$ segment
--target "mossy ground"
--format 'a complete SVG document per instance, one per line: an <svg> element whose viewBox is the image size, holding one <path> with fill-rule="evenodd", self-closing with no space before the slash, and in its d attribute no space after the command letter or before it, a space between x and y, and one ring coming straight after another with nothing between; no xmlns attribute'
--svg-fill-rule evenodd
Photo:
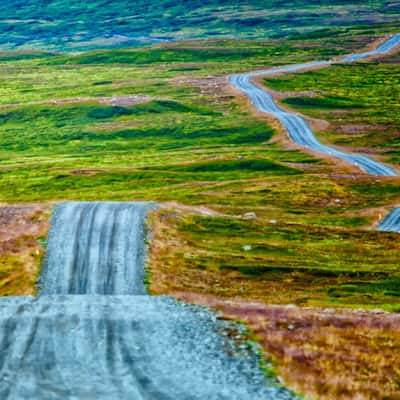
<svg viewBox="0 0 400 400"><path fill-rule="evenodd" d="M365 308L381 308L391 311L399 311L398 300L400 295L398 266L399 248L397 234L376 232L359 229L323 227L312 225L288 223L284 221L250 220L225 216L206 216L182 211L178 213L171 210L163 210L153 217L155 226L160 224L157 239L159 243L164 240L168 245L155 247L152 261L154 265L152 284L155 293L166 291L179 292L183 291L214 295L226 298L239 298L251 301L262 301L269 304L295 304L303 306L313 306Z"/></svg>

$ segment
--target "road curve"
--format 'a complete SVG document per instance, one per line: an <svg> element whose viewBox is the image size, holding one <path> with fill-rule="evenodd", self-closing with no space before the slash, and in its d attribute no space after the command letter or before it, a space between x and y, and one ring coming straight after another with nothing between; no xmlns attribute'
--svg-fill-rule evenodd
<svg viewBox="0 0 400 400"><path fill-rule="evenodd" d="M26 297L0 297L0 400L7 400L205 400L294 400L295 396L266 379L260 367L257 353L249 346L239 346L225 333L229 323L218 320L214 314L202 307L187 305L167 297L146 296L144 285L145 216L152 205L148 203L88 202L75 202L58 205L55 209L48 241L48 255L41 279L42 293L38 298Z"/></svg>
<svg viewBox="0 0 400 400"><path fill-rule="evenodd" d="M398 207L394 209L382 220L377 229L378 231L395 232L400 233L400 207Z"/></svg>
<svg viewBox="0 0 400 400"><path fill-rule="evenodd" d="M356 61L373 56L380 55L384 55L392 50L400 44L400 34L396 34L392 36L392 37L385 41L374 49L370 51L361 53L357 53L343 57L340 61L347 62L352 62Z"/></svg>
<svg viewBox="0 0 400 400"><path fill-rule="evenodd" d="M299 71L318 66L330 65L338 61L314 61L307 63L278 67L267 70L233 75L229 76L229 81L234 87L242 92L250 99L252 103L259 111L272 115L279 120L286 130L290 138L297 144L314 151L341 159L358 167L368 174L380 176L398 176L397 172L392 168L384 164L365 156L341 151L333 147L322 144L315 136L306 120L300 116L294 113L288 112L278 106L278 105L267 91L252 82L252 78L259 76L267 76L279 73L287 73ZM375 55L381 55L387 53L400 45L400 33L388 39L374 50L363 53L345 56L339 60L341 62L351 62L359 60Z"/></svg>

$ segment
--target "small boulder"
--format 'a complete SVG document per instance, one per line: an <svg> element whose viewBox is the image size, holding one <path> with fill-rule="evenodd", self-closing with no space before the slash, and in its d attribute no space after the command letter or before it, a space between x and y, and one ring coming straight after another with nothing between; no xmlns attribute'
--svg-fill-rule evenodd
<svg viewBox="0 0 400 400"><path fill-rule="evenodd" d="M257 219L257 214L254 212L248 212L243 215L243 219L252 220Z"/></svg>

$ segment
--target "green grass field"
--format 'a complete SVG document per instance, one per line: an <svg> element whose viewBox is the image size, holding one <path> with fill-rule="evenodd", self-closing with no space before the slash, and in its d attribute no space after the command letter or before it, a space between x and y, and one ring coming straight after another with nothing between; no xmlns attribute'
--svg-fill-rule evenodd
<svg viewBox="0 0 400 400"><path fill-rule="evenodd" d="M246 297L286 303L396 308L399 254L394 235L367 230L400 198L398 179L356 178L349 170L300 151L287 148L277 141L277 131L264 120L256 118L244 101L236 98L226 82L226 74L263 67L329 57L363 48L365 37L350 36L343 39L343 45L318 38L267 42L224 41L188 42L137 49L97 51L77 55L63 56L35 53L3 53L0 68L0 202L42 202L68 200L150 200L160 202L175 202L191 206L206 206L225 216L216 218L186 215L169 221L177 238L191 243L191 268L223 275L233 274L248 287ZM336 107L342 108L350 122L382 126L390 122L393 132L397 130L398 104L396 100L396 64L369 63L352 66L335 66L331 69L271 80L266 83L281 90L303 90L309 87L333 91L316 97L287 99L286 103L314 116L323 117ZM179 269L189 265L183 253L171 251L168 256ZM285 296L275 297L267 290L259 291L253 288L272 288L283 283L286 287ZM241 295L226 281L218 295ZM236 217L254 211L259 218L255 221L244 221ZM124 95L139 97L139 104L123 105ZM384 101L389 103L385 116L378 112L377 104ZM347 146L360 146L358 135L353 141L339 142ZM393 149L383 155L395 163L397 159ZM376 140L369 145L385 149L384 140ZM338 137L328 133L324 140L339 143ZM242 249L247 245L251 246L250 252Z"/></svg>
<svg viewBox="0 0 400 400"><path fill-rule="evenodd" d="M365 62L347 65L336 65L331 68L321 70L265 80L266 85L276 90L290 93L288 98L284 99L283 103L311 117L327 120L331 125L320 134L321 138L331 143L375 152L383 157L385 161L398 165L400 160L399 145L400 116L399 112L400 84L399 76L400 72L399 55L389 56L379 62ZM294 96L296 92L300 93L311 88L315 89L315 95L310 97Z"/></svg>
<svg viewBox="0 0 400 400"><path fill-rule="evenodd" d="M43 255L52 203L67 200L150 200L160 205L149 217L151 236L146 282L150 293L175 296L186 301L218 305L226 318L245 319L288 386L312 398L335 400L375 396L383 400L398 395L399 384L396 352L400 338L396 314L325 309L329 307L377 309L400 313L400 246L397 234L374 231L377 223L400 201L400 178L367 177L352 167L305 152L290 143L276 122L259 115L228 84L227 75L272 66L327 59L360 50L372 44L374 36L400 31L398 2L390 0L362 1L247 0L229 5L221 0L191 1L79 1L51 0L43 2L12 0L0 6L0 264L0 295L33 295ZM264 80L266 85L282 93L282 104L311 117L328 121L316 132L321 141L365 153L399 167L400 102L399 53L375 61L344 65ZM270 304L292 304L311 307L275 307ZM192 39L159 44L159 39Z"/></svg>

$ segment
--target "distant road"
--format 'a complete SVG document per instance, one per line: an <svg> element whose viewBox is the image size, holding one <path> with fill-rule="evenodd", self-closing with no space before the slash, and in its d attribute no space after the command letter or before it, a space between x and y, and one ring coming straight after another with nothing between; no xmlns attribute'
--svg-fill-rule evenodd
<svg viewBox="0 0 400 400"><path fill-rule="evenodd" d="M400 233L400 207L396 207L398 208L393 209L380 224L377 229L379 231L395 232Z"/></svg>
<svg viewBox="0 0 400 400"><path fill-rule="evenodd" d="M294 113L286 111L278 106L271 95L265 89L258 86L252 82L252 78L260 76L267 76L279 73L288 73L295 72L319 66L328 66L338 62L352 62L367 58L376 55L382 55L388 53L396 47L400 45L400 34L396 34L379 46L374 50L362 53L349 55L342 58L337 61L319 61L293 65L279 67L266 70L241 74L231 75L229 79L231 84L246 95L257 109L262 112L272 115L279 120L286 130L290 138L296 143L313 151L341 159L349 163L358 167L368 174L380 176L397 176L398 174L394 169L384 164L363 155L343 152L333 147L322 144L315 136L306 120L300 116Z"/></svg>

